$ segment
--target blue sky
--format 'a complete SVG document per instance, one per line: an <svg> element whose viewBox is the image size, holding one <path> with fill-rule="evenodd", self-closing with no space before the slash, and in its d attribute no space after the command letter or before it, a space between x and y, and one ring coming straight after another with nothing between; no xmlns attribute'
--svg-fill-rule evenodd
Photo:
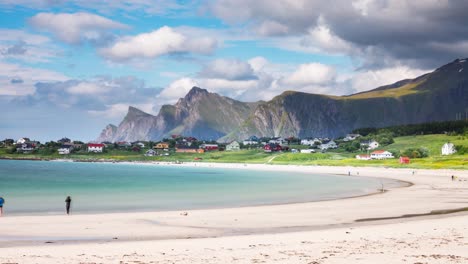
<svg viewBox="0 0 468 264"><path fill-rule="evenodd" d="M466 13L468 5L462 1L426 1L422 4L404 0L332 0L333 4L312 0L249 1L245 0L192 1L162 0L118 0L107 2L95 0L82 1L76 0L0 0L0 110L4 113L0 118L0 138L17 138L25 136L43 141L56 140L64 136L83 141L93 140L108 123L119 124L130 105L156 115L161 105L174 103L195 85L243 101L268 100L286 90L338 95L352 94L426 73L456 58L468 56L468 34Z"/></svg>

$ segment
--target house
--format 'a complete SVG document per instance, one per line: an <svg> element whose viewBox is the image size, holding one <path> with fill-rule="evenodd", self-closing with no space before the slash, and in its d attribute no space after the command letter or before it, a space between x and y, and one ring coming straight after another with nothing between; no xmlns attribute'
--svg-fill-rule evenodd
<svg viewBox="0 0 468 264"><path fill-rule="evenodd" d="M259 144L259 140L258 137L254 136L252 136L247 139L243 141L243 145L255 145Z"/></svg>
<svg viewBox="0 0 468 264"><path fill-rule="evenodd" d="M393 154L387 151L381 150L375 150L377 151L373 151L370 156L372 160L373 159L385 159L394 158Z"/></svg>
<svg viewBox="0 0 468 264"><path fill-rule="evenodd" d="M265 145L263 149L264 149L264 152L274 152L281 151L283 150L281 146L281 145L274 143L269 143Z"/></svg>
<svg viewBox="0 0 468 264"><path fill-rule="evenodd" d="M118 147L120 148L124 148L131 147L132 145L131 143L124 141L120 141L122 142L117 142Z"/></svg>
<svg viewBox="0 0 468 264"><path fill-rule="evenodd" d="M31 141L29 140L31 139L24 137L26 138L22 138L18 139L16 143L19 144L23 144Z"/></svg>
<svg viewBox="0 0 468 264"><path fill-rule="evenodd" d="M405 156L401 156L399 160L400 164L409 164L410 162L410 158Z"/></svg>
<svg viewBox="0 0 468 264"><path fill-rule="evenodd" d="M332 140L329 141L325 143L323 143L318 147L322 150L331 149L336 149L338 147L336 143Z"/></svg>
<svg viewBox="0 0 468 264"><path fill-rule="evenodd" d="M321 143L321 141L319 139L315 138L311 139L313 138L305 138L307 139L302 139L300 143L302 145L306 145L311 146L315 144L316 142Z"/></svg>
<svg viewBox="0 0 468 264"><path fill-rule="evenodd" d="M371 150L375 149L379 147L379 143L377 141L373 140L370 140L366 141L361 141L360 144L362 148L366 148L367 150Z"/></svg>
<svg viewBox="0 0 468 264"><path fill-rule="evenodd" d="M157 151L156 151L153 149L148 149L150 150L146 151L145 156L155 156L157 155Z"/></svg>
<svg viewBox="0 0 468 264"><path fill-rule="evenodd" d="M441 149L441 154L444 155L451 155L455 153L456 151L455 147L453 143L448 142L444 144Z"/></svg>
<svg viewBox="0 0 468 264"><path fill-rule="evenodd" d="M267 142L271 144L287 145L288 143L286 139L280 137L276 137L271 139Z"/></svg>
<svg viewBox="0 0 468 264"><path fill-rule="evenodd" d="M93 143L89 143L88 146L88 152L93 152L97 153L98 152L103 152L104 144Z"/></svg>
<svg viewBox="0 0 468 264"><path fill-rule="evenodd" d="M24 143L16 144L16 151L20 153L30 153L35 149L35 145L32 144L28 142L26 143Z"/></svg>
<svg viewBox="0 0 468 264"><path fill-rule="evenodd" d="M218 150L219 147L218 144L203 144L199 146L201 147L199 148L206 150L204 151L209 151Z"/></svg>
<svg viewBox="0 0 468 264"><path fill-rule="evenodd" d="M300 153L310 153L308 154L312 153L315 153L315 150L313 149L302 149L301 148Z"/></svg>
<svg viewBox="0 0 468 264"><path fill-rule="evenodd" d="M343 138L343 141L352 141L360 137L362 135L358 134L347 134L346 137Z"/></svg>
<svg viewBox="0 0 468 264"><path fill-rule="evenodd" d="M226 145L226 151L236 151L240 150L240 144L236 141L232 141L232 142Z"/></svg>
<svg viewBox="0 0 468 264"><path fill-rule="evenodd" d="M190 146L179 145L181 146L176 146L176 153L204 153L205 151L204 149Z"/></svg>
<svg viewBox="0 0 468 264"><path fill-rule="evenodd" d="M73 149L73 145L69 144L65 144L63 145L58 149L58 153L61 155L65 155L70 154Z"/></svg>
<svg viewBox="0 0 468 264"><path fill-rule="evenodd" d="M169 143L165 142L159 142L161 143L157 143L154 147L154 149L165 150L167 150L165 151L169 150Z"/></svg>
<svg viewBox="0 0 468 264"><path fill-rule="evenodd" d="M371 160L371 159L370 155L364 154L358 154L357 156L356 154L356 159L361 160Z"/></svg>

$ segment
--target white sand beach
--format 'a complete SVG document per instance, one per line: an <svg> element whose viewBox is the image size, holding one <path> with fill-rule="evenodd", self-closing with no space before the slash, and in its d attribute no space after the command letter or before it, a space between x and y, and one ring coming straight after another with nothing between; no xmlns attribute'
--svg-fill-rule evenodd
<svg viewBox="0 0 468 264"><path fill-rule="evenodd" d="M413 183L410 187L394 188L378 194L338 200L292 204L185 211L98 214L26 216L6 216L0 218L0 263L318 263L468 263L468 171L418 170L402 169L308 166L296 166L190 163L176 166L199 166L267 170L281 170L292 173L296 171L316 173L345 174L350 173L362 177L379 177L395 179ZM433 215L424 215L439 210L455 210ZM451 181L451 175L457 175L457 181Z"/></svg>

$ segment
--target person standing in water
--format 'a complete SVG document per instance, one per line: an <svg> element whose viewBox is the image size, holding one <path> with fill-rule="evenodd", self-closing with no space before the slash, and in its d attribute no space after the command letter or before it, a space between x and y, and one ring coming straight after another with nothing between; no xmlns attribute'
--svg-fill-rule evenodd
<svg viewBox="0 0 468 264"><path fill-rule="evenodd" d="M0 197L0 216L4 215L3 214L3 206L5 202L4 198L2 197Z"/></svg>
<svg viewBox="0 0 468 264"><path fill-rule="evenodd" d="M67 196L66 201L65 199L66 207L66 212L68 216L70 212L71 201L72 201L70 196Z"/></svg>

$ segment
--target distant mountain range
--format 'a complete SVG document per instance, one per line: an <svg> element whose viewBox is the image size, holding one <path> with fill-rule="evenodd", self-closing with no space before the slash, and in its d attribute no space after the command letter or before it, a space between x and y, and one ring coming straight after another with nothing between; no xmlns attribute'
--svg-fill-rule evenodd
<svg viewBox="0 0 468 264"><path fill-rule="evenodd" d="M159 140L174 134L179 134L198 138L222 141L241 140L252 135L272 137L276 136L287 137L291 136L302 137L340 137L356 128L369 127L380 127L436 121L454 120L458 118L464 118L468 110L468 60L458 59L418 78L404 80L368 91L347 96L333 96L287 91L267 102L261 101L253 103L241 102L194 86L186 96L173 105L164 105L156 116L151 115L133 107L129 107L129 111L119 126L110 124L102 132L96 141L120 141Z"/></svg>

